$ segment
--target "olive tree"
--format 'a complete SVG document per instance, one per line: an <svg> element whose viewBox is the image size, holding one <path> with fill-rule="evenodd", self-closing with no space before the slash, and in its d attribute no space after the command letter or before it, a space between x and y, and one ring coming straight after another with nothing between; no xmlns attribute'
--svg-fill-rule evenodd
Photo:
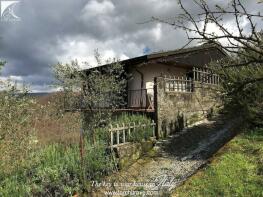
<svg viewBox="0 0 263 197"><path fill-rule="evenodd" d="M93 143L96 141L95 136L95 129L106 126L111 117L113 111L125 105L124 99L126 92L126 75L123 66L115 59L106 61L108 65L102 66L99 54L96 51L95 55L98 65L99 66L84 70L81 70L77 61L73 61L68 64L63 64L59 63L54 66L54 74L57 81L56 85L60 87L61 89L64 100L64 104L63 109L66 111L80 111L82 115L82 126L88 140Z"/></svg>
<svg viewBox="0 0 263 197"><path fill-rule="evenodd" d="M61 107L64 112L68 111L79 112L81 113L82 130L81 128L80 143L81 171L83 177L82 184L83 186L88 185L86 179L92 180L96 177L98 173L102 173L106 174L114 169L114 164L111 157L114 156L105 154L106 148L109 142L109 133L104 131L106 130L101 128L107 127L113 113L116 109L121 107L125 104L124 100L126 92L126 76L124 68L117 60L107 61L107 65L102 66L99 55L96 51L95 56L98 63L97 67L85 70L81 70L77 61L73 61L68 64L63 64L59 63L54 66L54 74L57 81L56 85L61 88L64 103ZM91 152L87 152L87 147L91 147L97 152L98 158L94 157L91 162ZM92 165L104 165L104 172L99 172L92 170L95 167ZM105 155L103 159L98 155ZM88 191L92 190L88 187Z"/></svg>

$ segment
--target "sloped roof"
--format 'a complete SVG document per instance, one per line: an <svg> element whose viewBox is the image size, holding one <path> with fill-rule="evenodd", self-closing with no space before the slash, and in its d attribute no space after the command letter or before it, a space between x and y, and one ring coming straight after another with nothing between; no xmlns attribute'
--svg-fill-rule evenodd
<svg viewBox="0 0 263 197"><path fill-rule="evenodd" d="M216 45L212 44L204 44L202 45L188 48L182 49L173 50L164 52L153 53L148 55L141 56L133 58L126 60L120 62L124 64L125 65L134 65L142 63L152 62L160 63L164 63L168 64L169 62L183 65L188 66L203 66L213 60L216 60L221 59L229 55L223 50L223 49Z"/></svg>
<svg viewBox="0 0 263 197"><path fill-rule="evenodd" d="M174 65L178 66L193 67L191 66L201 67L210 62L214 60L219 60L229 55L222 49L222 48L217 45L213 44L202 44L204 45L197 46L181 49L174 50L163 52L159 52L141 56L121 61L119 62L122 64L126 66L132 66L145 63L157 63ZM104 65L98 67L109 66L109 64L108 64ZM91 69L85 69L87 70L85 71L89 70Z"/></svg>

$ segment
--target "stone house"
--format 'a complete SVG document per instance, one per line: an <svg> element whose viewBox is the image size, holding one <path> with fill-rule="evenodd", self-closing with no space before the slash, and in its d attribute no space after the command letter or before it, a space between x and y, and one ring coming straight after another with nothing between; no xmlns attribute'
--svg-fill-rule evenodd
<svg viewBox="0 0 263 197"><path fill-rule="evenodd" d="M202 45L189 48L150 54L121 61L127 71L132 77L128 80L127 89L127 106L124 108L128 111L144 113L153 118L157 124L156 129L156 133L157 137L167 135L178 130L187 124L191 124L198 117L205 116L213 107L218 101L212 96L211 89L219 83L219 77L210 72L206 65L212 61L217 61L228 56L219 46L208 44Z"/></svg>

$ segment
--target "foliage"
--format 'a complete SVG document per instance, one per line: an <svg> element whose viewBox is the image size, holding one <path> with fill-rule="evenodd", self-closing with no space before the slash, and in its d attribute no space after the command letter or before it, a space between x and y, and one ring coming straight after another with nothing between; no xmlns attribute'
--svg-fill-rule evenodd
<svg viewBox="0 0 263 197"><path fill-rule="evenodd" d="M42 196L73 195L74 192L78 191L79 187L78 164L79 160L77 147L72 147L66 148L58 144L53 144L46 147L32 155L31 154L30 161L33 163L29 167L20 172L17 171L5 178L0 184L0 193L6 196L22 196L32 196L30 195L38 196Z"/></svg>
<svg viewBox="0 0 263 197"><path fill-rule="evenodd" d="M137 125L141 124L143 125L147 125L144 127L136 128L136 131L131 133L131 138L129 139L133 142L140 142L143 140L149 140L150 137L152 137L152 126L149 125L152 123L150 118L149 118L144 115L138 114L129 114L125 113L115 117L112 122L111 124L114 125L122 125L123 123L126 125L135 123Z"/></svg>
<svg viewBox="0 0 263 197"><path fill-rule="evenodd" d="M81 188L82 170L80 166L85 166L85 174L86 178L90 181L95 179L98 180L109 173L112 169L112 165L111 163L110 156L107 154L105 145L99 141L96 145L89 144L87 140L84 147L85 157L82 165L79 154L79 147L76 145L72 145L68 147L58 144L49 145L40 152L39 160L36 167L30 173L32 178L32 182L35 186L35 190L33 193L44 196L49 192L53 197L56 193L62 195L72 195L75 193L80 191Z"/></svg>
<svg viewBox="0 0 263 197"><path fill-rule="evenodd" d="M149 140L152 135L153 135L152 130L152 126L149 125L152 123L151 119L144 115L139 114L135 114L121 113L122 114L117 114L112 116L110 122L109 120L110 124L114 127L116 126L129 125L130 123L131 127L133 124L137 125L141 124L142 125L147 125L144 127L136 128L136 132L131 132L131 137L130 135L129 140L132 142L140 142L144 140ZM110 133L108 132L109 126L109 124L105 126L98 128L95 129L95 139L100 140L106 143L107 144L109 144L110 140Z"/></svg>
<svg viewBox="0 0 263 197"><path fill-rule="evenodd" d="M212 163L202 172L196 175L175 191L176 196L247 196L263 196L263 160L263 129L259 128L245 132L237 137L223 150L221 152Z"/></svg>
<svg viewBox="0 0 263 197"><path fill-rule="evenodd" d="M263 61L263 35L262 31L257 24L258 21L262 21L263 16L260 12L260 8L263 2L258 2L258 6L255 6L255 10L251 11L247 9L246 2L238 0L232 0L227 3L221 2L218 4L202 0L193 0L190 5L181 0L178 1L182 13L177 16L174 21L152 18L156 21L162 22L183 30L186 34L188 39L186 46L195 41L204 42L217 47L222 51L230 56L222 61L214 62L212 66L213 71L220 75L222 85L218 95L223 99L225 108L232 115L236 116L237 114L245 119L250 125L263 126L262 118L263 112L263 97L262 93L263 81L263 69L262 65ZM233 18L233 25L229 26L225 23L229 18ZM246 30L245 28L244 24L246 24Z"/></svg>
<svg viewBox="0 0 263 197"><path fill-rule="evenodd" d="M198 113L194 113L194 114L190 116L188 120L188 124L191 125L197 122L201 119L199 114ZM208 114L207 116L209 116Z"/></svg>
<svg viewBox="0 0 263 197"><path fill-rule="evenodd" d="M213 71L219 75L221 80L219 92L218 92L224 104L226 110L235 116L238 114L247 122L251 125L258 126L263 125L262 119L263 111L263 67L261 63L250 63L244 64L247 60L247 55L250 58L258 59L259 54L256 53L248 48L240 48L238 51L238 55L233 55L219 62L212 63L211 67ZM257 34L261 39L257 44L263 47L263 38L262 34Z"/></svg>
<svg viewBox="0 0 263 197"><path fill-rule="evenodd" d="M31 152L35 144L34 128L32 129L33 112L30 108L35 105L34 99L26 98L27 90L24 86L22 89L18 89L16 84L9 80L6 81L0 81L0 107L1 111L0 116L0 175L0 190L1 196L20 196L28 193L30 188L20 182L21 180L24 181L23 178L24 169L29 166L28 160L30 156L30 150ZM0 70L4 63L5 62L0 62ZM14 174L14 176L10 175Z"/></svg>
<svg viewBox="0 0 263 197"><path fill-rule="evenodd" d="M25 196L29 196L31 189L29 184L27 184L27 180L25 175L21 173L18 174L11 176L10 175L5 177L3 180L0 180L0 192L1 196L6 197L12 196L15 197Z"/></svg>
<svg viewBox="0 0 263 197"><path fill-rule="evenodd" d="M21 171L16 171L8 176L4 175L0 177L0 193L4 196L32 196L71 196L78 192L82 189L81 185L82 173L78 145L63 146L62 144L54 143L41 148L37 150L28 158L31 162L31 165ZM105 143L99 142L95 145L91 145L86 140L84 151L86 152L83 165L85 168L85 175L89 181L92 180L98 180L113 170L113 165L110 156L106 151Z"/></svg>
<svg viewBox="0 0 263 197"><path fill-rule="evenodd" d="M87 177L89 181L94 180L99 180L103 177L104 177L110 173L114 170L114 164L110 154L107 150L107 145L104 141L100 140L95 142L97 143L92 145L88 143L85 144L85 152L86 152L84 160L86 171Z"/></svg>
<svg viewBox="0 0 263 197"><path fill-rule="evenodd" d="M22 168L28 164L27 160L29 153L32 149L34 145L34 129L32 129L33 112L30 108L35 105L35 101L26 97L27 89L18 90L16 84L14 84L9 81L3 81L0 88L4 90L0 92L0 107L1 111L0 116L0 150L1 148L0 156L1 160L0 161L0 177L3 172L10 173L15 170Z"/></svg>
<svg viewBox="0 0 263 197"><path fill-rule="evenodd" d="M232 66L246 65L258 63L263 64L263 57L261 36L262 32L261 27L257 25L258 21L262 21L263 16L260 11L261 11L262 1L255 2L251 2L255 10L251 10L247 8L248 4L244 1L238 0L231 0L227 2L214 2L210 3L204 0L193 0L186 4L185 1L178 0L179 7L181 8L181 12L175 17L167 20L163 20L154 18L152 19L169 24L177 29L181 29L185 32L188 39L186 46L195 41L210 43L223 49L230 54L234 54L242 58L242 62L233 62ZM225 22L232 18L233 24L230 26ZM245 49L248 53L244 53L239 49Z"/></svg>
<svg viewBox="0 0 263 197"><path fill-rule="evenodd" d="M115 59L111 62L106 62L110 64L107 66L102 66L98 52L95 57L96 57L99 66L86 70L81 70L79 65L77 61L73 61L69 64L63 64L59 63L55 65L53 69L54 75L57 80L55 85L61 88L64 94L64 97L69 105L70 110L72 104L73 110L80 109L87 109L91 110L101 108L109 108L113 109L120 106L124 104L123 99L125 95L126 80L125 76L126 76L123 66Z"/></svg>
<svg viewBox="0 0 263 197"><path fill-rule="evenodd" d="M72 195L79 190L79 184L80 168L79 151L77 145L73 146L66 147L60 144L51 144L38 151L35 157L36 163L35 161L34 167L28 170L27 174L30 175L30 182L32 190L32 194L39 196L44 196L48 193L50 196L61 195Z"/></svg>
<svg viewBox="0 0 263 197"><path fill-rule="evenodd" d="M72 144L50 143L43 146L35 137L34 128L40 129L38 125L41 121L45 123L50 119L63 119L66 115L57 110L56 102L49 102L45 105L39 104L32 98L27 95L27 89L18 90L15 84L10 81L1 84L0 103L1 110L0 119L0 146L1 150L0 157L0 190L1 196L70 196L82 189L81 185L82 173L78 143ZM93 146L87 141L85 141L84 151L85 155L83 166L87 169L85 175L89 180L94 179L98 179L108 173L112 167L110 157L106 151L106 145L100 141Z"/></svg>
<svg viewBox="0 0 263 197"><path fill-rule="evenodd" d="M263 125L262 119L263 111L263 85L262 81L256 79L263 78L263 67L260 65L246 66L238 67L220 68L217 63L213 68L215 68L213 71L220 75L221 81L220 88L218 91L218 96L223 100L225 110L231 113L231 115L236 116L237 114L240 116L248 123L252 126L258 126Z"/></svg>
<svg viewBox="0 0 263 197"><path fill-rule="evenodd" d="M109 139L107 127L110 121L115 123L128 123L133 122L145 124L151 124L150 119L140 115L130 115L126 114L113 121L112 114L108 111L101 110L101 108L107 108L114 109L124 104L123 100L126 83L124 70L122 66L115 62L110 67L95 69L85 73L76 68L78 66L77 62L73 62L68 65L57 64L55 74L58 80L58 84L62 86L63 91L57 94L55 99L50 102L43 104L36 103L34 99L28 96L26 89L18 90L16 85L11 82L1 84L4 90L0 95L0 105L2 112L0 115L0 141L1 155L0 165L1 169L0 174L0 190L1 196L71 196L78 192L79 193L86 189L88 182L92 180L98 180L112 172L114 168L112 157L107 147ZM36 128L40 132L41 123L50 124L49 120L56 121L63 120L67 116L63 102L65 98L78 102L76 108L81 110L82 126L85 132L83 151L83 158L80 157L80 152L79 145L75 143L58 143L54 141L47 143L39 143L33 132ZM144 139L148 139L152 132L152 127L146 128L136 131L132 137L134 141L138 142ZM75 130L80 122L78 121L73 125L69 125L68 130ZM72 123L71 121L64 123L64 127Z"/></svg>
<svg viewBox="0 0 263 197"><path fill-rule="evenodd" d="M5 61L1 61L0 59L0 73L1 75L1 70L4 66L6 62Z"/></svg>
<svg viewBox="0 0 263 197"><path fill-rule="evenodd" d="M79 142L79 135L81 126L80 113L78 112L72 112L64 113L63 109L59 105L62 96L61 93L53 93L47 96L43 96L37 99L37 104L34 109L34 118L35 116L34 126L36 130L36 135L39 145L45 145L55 143L61 143L65 145L75 144Z"/></svg>
<svg viewBox="0 0 263 197"><path fill-rule="evenodd" d="M82 126L85 132L85 136L88 136L90 141L94 143L95 139L95 129L108 125L111 115L111 111L106 109L115 109L125 104L124 102L126 83L126 75L123 67L116 59L111 62L108 61L109 66L101 66L101 59L99 53L95 51L95 58L97 59L98 67L80 71L80 67L77 61L73 61L69 64L64 64L59 63L54 66L54 75L57 80L57 86L61 87L64 95L66 106L65 104L66 109L75 110L82 110Z"/></svg>

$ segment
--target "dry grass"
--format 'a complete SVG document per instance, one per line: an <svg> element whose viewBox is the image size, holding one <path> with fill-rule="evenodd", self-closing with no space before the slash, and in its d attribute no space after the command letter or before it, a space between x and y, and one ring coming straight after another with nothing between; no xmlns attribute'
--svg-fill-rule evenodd
<svg viewBox="0 0 263 197"><path fill-rule="evenodd" d="M79 138L80 125L78 124L79 114L74 114L70 113L72 114L66 114L64 117L60 118L45 117L40 120L37 120L35 123L36 132L38 140L40 144L48 144L56 142L68 144L77 143Z"/></svg>
<svg viewBox="0 0 263 197"><path fill-rule="evenodd" d="M80 113L76 112L76 113L69 112L65 113L61 116L57 111L59 109L59 105L63 104L60 94L51 94L37 98L38 106L36 111L35 109L35 119L33 127L35 128L38 141L40 145L50 144L56 142L66 144L70 144L79 142L80 122Z"/></svg>

